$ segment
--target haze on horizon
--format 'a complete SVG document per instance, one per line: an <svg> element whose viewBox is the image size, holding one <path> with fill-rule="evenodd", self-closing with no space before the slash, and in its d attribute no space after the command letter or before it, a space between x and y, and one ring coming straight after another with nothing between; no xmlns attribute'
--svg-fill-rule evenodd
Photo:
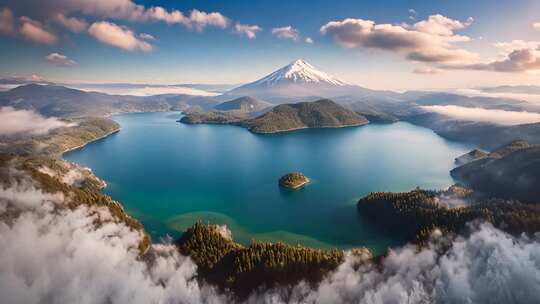
<svg viewBox="0 0 540 304"><path fill-rule="evenodd" d="M14 1L0 0L0 44L2 48L0 59L1 77L31 78L63 83L135 83L168 84L188 83L241 84L255 80L298 58L302 58L342 80L368 88L397 90L469 88L483 86L537 84L540 79L540 3L532 0L496 3L489 1L455 1L448 3L425 1L390 1L386 3L373 3L369 1L338 1L330 7L323 1L313 1L309 4L286 1L261 2L241 1L218 3L211 1L138 1L129 0L83 1L54 0L45 2L30 0Z"/></svg>

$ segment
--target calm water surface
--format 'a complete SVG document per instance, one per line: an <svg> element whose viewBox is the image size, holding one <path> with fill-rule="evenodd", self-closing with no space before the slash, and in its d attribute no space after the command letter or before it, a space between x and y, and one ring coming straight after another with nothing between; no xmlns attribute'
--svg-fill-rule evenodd
<svg viewBox="0 0 540 304"><path fill-rule="evenodd" d="M236 240L247 244L252 239L279 241L323 248L367 246L380 253L388 246L401 244L402 240L382 232L371 225L357 213L355 206L357 199L372 191L407 191L417 186L432 189L445 188L453 183L449 174L455 157L468 151L472 147L447 141L427 129L401 122L389 125L376 125L339 129L303 130L284 134L266 135L255 135L244 129L232 126L186 125L177 123L181 113L144 113L118 115L113 118L123 126L121 132L64 155L65 159L91 168L109 184L104 192L123 203L128 213L142 221L155 241L166 235L177 236L187 227L198 221L229 225ZM278 177L291 171L301 171L311 179L312 183L297 192L278 188Z"/></svg>

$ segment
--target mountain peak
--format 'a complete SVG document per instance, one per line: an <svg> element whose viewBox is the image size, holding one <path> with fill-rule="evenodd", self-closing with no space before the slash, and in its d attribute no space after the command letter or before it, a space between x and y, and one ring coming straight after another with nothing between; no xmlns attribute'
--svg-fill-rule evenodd
<svg viewBox="0 0 540 304"><path fill-rule="evenodd" d="M366 94L366 89L345 82L318 69L303 59L296 59L283 67L260 79L233 89L226 94L236 96L252 96L276 103L282 103L291 99L297 99L300 97L329 97L342 96L354 94Z"/></svg>
<svg viewBox="0 0 540 304"><path fill-rule="evenodd" d="M288 84L292 83L297 84L318 84L334 86L346 86L347 83L321 71L316 68L302 59L298 59L261 79L249 84L249 86L260 86L269 87L281 84Z"/></svg>
<svg viewBox="0 0 540 304"><path fill-rule="evenodd" d="M293 66L306 66L306 65L312 68L313 68L312 66L302 59L297 59L293 61L288 65Z"/></svg>

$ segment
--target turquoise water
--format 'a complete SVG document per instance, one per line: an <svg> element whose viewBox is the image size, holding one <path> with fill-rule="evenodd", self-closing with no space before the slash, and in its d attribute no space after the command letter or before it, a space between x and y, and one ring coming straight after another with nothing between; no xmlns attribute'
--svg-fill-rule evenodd
<svg viewBox="0 0 540 304"><path fill-rule="evenodd" d="M227 225L237 240L247 244L251 239L270 240L326 248L332 247L343 248L366 246L378 252L403 242L398 238L387 235L368 224L357 212L355 206L357 199L372 191L407 191L417 186L430 189L446 188L453 183L449 174L455 157L468 151L471 147L447 141L427 129L402 122L389 125L372 124L354 128L305 130L282 134L266 135L255 135L244 129L232 126L188 125L177 123L180 113L144 113L118 115L113 118L122 125L122 130L116 134L64 155L65 159L91 168L109 184L104 192L123 203L128 213L142 221L155 241L168 234L176 237L186 228L198 220ZM313 182L297 192L278 188L279 176L291 171L302 171Z"/></svg>

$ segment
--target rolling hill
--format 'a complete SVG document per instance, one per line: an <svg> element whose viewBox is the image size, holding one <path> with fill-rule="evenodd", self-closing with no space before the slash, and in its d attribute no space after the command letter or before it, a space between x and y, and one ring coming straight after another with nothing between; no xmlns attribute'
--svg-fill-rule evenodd
<svg viewBox="0 0 540 304"><path fill-rule="evenodd" d="M256 118L250 120L245 123L249 130L255 133L273 133L308 128L333 128L363 125L369 123L366 118L327 99L323 99L313 102L304 102L293 104L285 104L274 107L272 110Z"/></svg>

